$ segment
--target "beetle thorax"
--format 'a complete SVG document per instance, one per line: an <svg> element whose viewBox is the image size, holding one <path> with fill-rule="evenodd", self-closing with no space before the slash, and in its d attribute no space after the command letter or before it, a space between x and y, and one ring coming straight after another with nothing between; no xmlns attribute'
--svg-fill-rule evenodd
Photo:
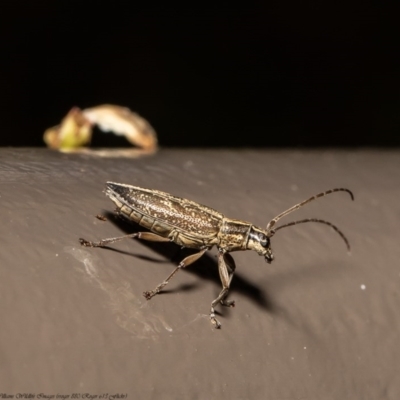
<svg viewBox="0 0 400 400"><path fill-rule="evenodd" d="M229 252L229 251L246 250L249 236L251 228L251 224L243 221L236 220L225 218L223 218L218 235L218 246L223 249Z"/></svg>

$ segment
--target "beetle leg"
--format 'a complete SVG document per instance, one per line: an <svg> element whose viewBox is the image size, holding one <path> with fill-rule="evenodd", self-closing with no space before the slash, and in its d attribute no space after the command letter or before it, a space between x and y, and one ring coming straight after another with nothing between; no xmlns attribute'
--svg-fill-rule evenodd
<svg viewBox="0 0 400 400"><path fill-rule="evenodd" d="M173 276L181 269L186 267L199 259L208 250L208 246L199 252L194 254L190 255L180 262L180 263L164 281L158 285L155 289L151 291L147 291L143 292L144 297L148 300L149 300L161 291L168 283Z"/></svg>
<svg viewBox="0 0 400 400"><path fill-rule="evenodd" d="M220 277L222 284L222 289L219 295L211 304L210 319L217 329L218 329L222 326L215 316L215 306L219 303L228 306L234 306L234 302L225 302L225 297L227 296L235 268L235 264L233 258L227 253L221 249L219 249L218 258L218 264Z"/></svg>
<svg viewBox="0 0 400 400"><path fill-rule="evenodd" d="M150 232L139 232L138 235L138 239L156 242L169 242L172 240L169 238L163 237L157 234Z"/></svg>
<svg viewBox="0 0 400 400"><path fill-rule="evenodd" d="M223 256L226 265L228 270L229 276L229 282L228 287L229 287L233 277L236 267L235 262L232 256L228 253L224 253ZM225 299L227 295L229 293L227 292L224 298L220 300L221 304L228 307L234 307L235 305L235 300L227 301ZM221 280L222 282L222 277Z"/></svg>
<svg viewBox="0 0 400 400"><path fill-rule="evenodd" d="M80 238L79 240L82 245L86 247L103 247L109 244L128 238L136 238L149 241L160 242L168 242L171 240L169 239L150 232L138 232L118 237L110 238L103 239L98 242L94 242L85 240L86 239Z"/></svg>

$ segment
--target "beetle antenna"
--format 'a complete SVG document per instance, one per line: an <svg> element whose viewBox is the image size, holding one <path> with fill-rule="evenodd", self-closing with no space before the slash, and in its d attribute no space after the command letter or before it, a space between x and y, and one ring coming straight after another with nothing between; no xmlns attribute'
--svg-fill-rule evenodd
<svg viewBox="0 0 400 400"><path fill-rule="evenodd" d="M271 231L271 228L273 228L278 220L290 213L300 208L306 204L318 198L323 197L327 195L335 192L344 191L348 193L351 197L352 200L354 200L354 196L352 192L348 189L344 188L334 188L318 194L313 196L308 199L301 202L291 207L274 218L268 223L267 227L267 231Z"/></svg>
<svg viewBox="0 0 400 400"><path fill-rule="evenodd" d="M311 218L309 219L305 219L291 222L280 226L270 231L271 237L280 229L291 226L296 225L301 223L314 222L322 223L327 225L334 229L341 237L345 243L347 247L348 251L350 251L350 245L348 240L344 234L334 225L331 223L327 221L318 219Z"/></svg>

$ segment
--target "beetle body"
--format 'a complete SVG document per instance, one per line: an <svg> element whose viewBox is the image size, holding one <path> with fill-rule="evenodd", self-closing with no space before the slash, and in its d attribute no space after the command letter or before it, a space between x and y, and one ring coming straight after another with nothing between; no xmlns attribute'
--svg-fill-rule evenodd
<svg viewBox="0 0 400 400"><path fill-rule="evenodd" d="M226 218L223 214L211 208L186 199L174 196L164 192L123 184L108 182L106 186L106 195L117 205L117 213L124 218L134 222L156 234L166 238L180 246L198 249L210 248L215 245L220 249L226 252L241 250L255 250L261 255L266 255L270 251L260 244L259 238L263 239L264 243L267 243L267 233L248 222Z"/></svg>
<svg viewBox="0 0 400 400"><path fill-rule="evenodd" d="M160 242L173 242L180 246L196 249L200 251L188 256L179 264L169 276L152 291L147 291L143 293L148 300L160 292L180 269L188 266L200 258L208 250L214 246L218 247L218 267L222 285L222 289L219 295L211 304L210 319L218 329L221 325L215 316L214 308L219 303L226 306L234 306L234 301L225 301L236 266L230 252L242 250L254 250L270 264L274 258L269 240L279 229L301 223L310 222L319 222L330 226L340 235L349 248L348 240L339 229L328 221L317 219L307 219L296 221L274 228L277 221L281 218L317 198L334 192L345 191L349 193L353 200L353 194L347 189L342 188L332 189L318 194L288 209L271 220L265 230L247 222L228 218L219 212L207 206L160 191L147 189L121 183L107 182L105 193L116 205L118 214L127 220L133 221L151 232L140 232L114 238L110 238L95 242L79 239L82 245L92 247L102 247L123 239L135 237L139 239Z"/></svg>

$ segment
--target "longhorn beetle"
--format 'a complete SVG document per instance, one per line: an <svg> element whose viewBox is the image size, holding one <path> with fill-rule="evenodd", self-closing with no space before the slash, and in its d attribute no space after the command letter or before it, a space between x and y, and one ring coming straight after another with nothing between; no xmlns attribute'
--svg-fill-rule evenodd
<svg viewBox="0 0 400 400"><path fill-rule="evenodd" d="M134 233L118 237L103 239L98 242L93 242L80 238L81 245L89 247L102 247L126 238L135 238L157 242L173 242L180 246L196 249L200 251L188 256L180 262L168 277L153 290L143 292L144 297L149 300L163 289L177 272L196 261L215 245L218 249L218 266L222 289L217 298L211 302L210 319L216 328L220 328L222 324L215 318L215 308L218 303L230 307L234 307L234 301L225 301L236 266L230 252L241 250L254 250L260 255L265 257L266 263L271 263L274 258L271 248L270 238L280 229L302 223L316 222L328 225L340 235L350 251L350 246L348 240L340 230L333 224L324 220L312 218L295 221L276 227L274 226L281 218L314 200L332 193L341 191L346 192L354 199L352 192L344 188L337 188L325 191L309 198L291 207L274 218L268 223L266 229L259 228L248 222L227 218L216 210L189 200L178 197L156 190L151 190L129 185L111 182L107 182L105 193L116 205L116 213L128 220L133 221L150 231Z"/></svg>

